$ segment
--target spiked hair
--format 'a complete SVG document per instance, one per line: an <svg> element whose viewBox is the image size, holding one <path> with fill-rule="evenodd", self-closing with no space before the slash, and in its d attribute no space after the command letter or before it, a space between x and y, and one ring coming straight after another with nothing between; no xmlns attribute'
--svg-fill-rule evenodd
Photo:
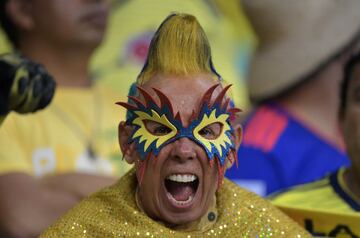
<svg viewBox="0 0 360 238"><path fill-rule="evenodd" d="M148 55L144 66L137 79L137 83L142 85L157 73L180 75L184 75L196 73L210 73L218 78L222 78L214 69L211 57L211 49L208 40L204 31L195 17L188 14L181 14L177 13L169 16L165 19L157 30L150 44Z"/></svg>

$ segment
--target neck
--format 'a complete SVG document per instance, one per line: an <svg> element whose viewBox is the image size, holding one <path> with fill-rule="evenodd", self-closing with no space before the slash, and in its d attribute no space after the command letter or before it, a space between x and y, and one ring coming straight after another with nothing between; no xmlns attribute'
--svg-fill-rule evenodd
<svg viewBox="0 0 360 238"><path fill-rule="evenodd" d="M333 76L328 73L324 73L316 78L310 79L287 94L279 97L276 100L290 112L292 113L300 119L311 128L315 128L318 133L326 138L332 143L336 145L340 148L343 148L342 136L339 135L338 117L339 97L338 99L339 83L339 77Z"/></svg>
<svg viewBox="0 0 360 238"><path fill-rule="evenodd" d="M348 189L359 199L360 199L360 175L356 170L354 167L350 167L344 174L344 180L346 184Z"/></svg>
<svg viewBox="0 0 360 238"><path fill-rule="evenodd" d="M160 222L166 226L174 230L189 231L197 230L202 229L206 229L212 225L215 221L211 222L208 221L208 210L204 215L197 220L184 224L178 225L170 224L159 221ZM138 208L138 209L144 213L146 213L141 203L139 186L137 186L135 194L135 201ZM216 204L216 196L213 197L215 198L211 201L211 205L209 209L217 213ZM153 219L158 220L154 216Z"/></svg>
<svg viewBox="0 0 360 238"><path fill-rule="evenodd" d="M54 78L58 85L62 87L88 87L92 84L88 74L88 68L89 62L93 49L86 49L79 47L61 47L49 44L48 42L41 41L29 38L26 41L20 42L20 50L23 54L31 59L44 65L48 71Z"/></svg>

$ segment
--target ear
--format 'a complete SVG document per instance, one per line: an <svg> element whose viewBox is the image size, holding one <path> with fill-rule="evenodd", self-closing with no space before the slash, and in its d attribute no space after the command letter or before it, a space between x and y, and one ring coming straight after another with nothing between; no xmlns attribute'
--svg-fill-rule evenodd
<svg viewBox="0 0 360 238"><path fill-rule="evenodd" d="M242 128L240 123L237 123L234 127L234 135L235 145L237 149L236 148L236 152L239 148L242 140Z"/></svg>
<svg viewBox="0 0 360 238"><path fill-rule="evenodd" d="M133 164L135 161L134 157L135 147L133 143L129 145L128 143L129 137L130 137L132 132L132 128L129 126L123 121L119 123L118 130L118 137L120 148L125 160L130 164Z"/></svg>
<svg viewBox="0 0 360 238"><path fill-rule="evenodd" d="M233 134L233 138L236 150L235 151L236 156L242 140L242 128L240 123L234 123L233 128L234 129ZM232 167L234 163L236 158L226 159L226 169L228 169ZM233 156L231 153L229 156Z"/></svg>
<svg viewBox="0 0 360 238"><path fill-rule="evenodd" d="M31 5L30 1L26 0L9 0L8 4L4 7L6 7L6 12L15 25L22 30L29 30L33 28L34 24L34 22L31 13Z"/></svg>

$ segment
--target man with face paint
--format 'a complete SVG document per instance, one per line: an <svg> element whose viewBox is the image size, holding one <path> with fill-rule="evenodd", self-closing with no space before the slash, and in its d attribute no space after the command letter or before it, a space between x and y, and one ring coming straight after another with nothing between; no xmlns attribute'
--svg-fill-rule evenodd
<svg viewBox="0 0 360 238"><path fill-rule="evenodd" d="M162 23L152 39L146 63L136 82L136 89L127 102L117 103L128 110L127 122L121 122L119 126L119 143L125 159L128 163L134 164L135 168L126 175L115 185L99 192L83 201L44 233L42 237L77 237L84 234L99 237L201 237L205 236L238 237L274 236L279 237L308 237L307 233L286 216L267 202L253 194L241 189L224 178L225 170L236 162L236 152L241 140L241 127L234 122L235 116L239 109L234 108L226 92L230 86L224 86L220 76L213 67L210 47L205 34L194 16L184 14L172 14Z"/></svg>

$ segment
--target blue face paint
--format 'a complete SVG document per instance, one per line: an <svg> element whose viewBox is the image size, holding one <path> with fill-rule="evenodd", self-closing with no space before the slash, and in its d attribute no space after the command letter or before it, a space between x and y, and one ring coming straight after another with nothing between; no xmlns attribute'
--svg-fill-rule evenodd
<svg viewBox="0 0 360 238"><path fill-rule="evenodd" d="M131 112L126 124L135 127L129 139L129 143L134 143L142 161L150 154L157 156L163 147L179 139L184 137L188 138L196 143L204 149L208 157L209 161L217 157L222 167L230 151L235 149L235 145L231 137L233 130L230 121L231 114L227 109L227 103L222 104L222 100L226 90L224 88L222 96L216 100L213 104L208 103L211 97L212 92L216 86L210 90L210 95L204 96L207 100L203 101L198 115L193 117L189 126L184 127L179 115L174 115L170 102L165 95L158 90L154 89L161 100L161 106L157 105L151 96L143 89L139 90L146 99L146 104L133 97L131 98L135 104L119 103L127 108ZM215 138L210 139L203 135L203 129L215 124L220 125L220 131ZM154 133L146 127L148 123L154 124L161 128L166 128L165 133Z"/></svg>

